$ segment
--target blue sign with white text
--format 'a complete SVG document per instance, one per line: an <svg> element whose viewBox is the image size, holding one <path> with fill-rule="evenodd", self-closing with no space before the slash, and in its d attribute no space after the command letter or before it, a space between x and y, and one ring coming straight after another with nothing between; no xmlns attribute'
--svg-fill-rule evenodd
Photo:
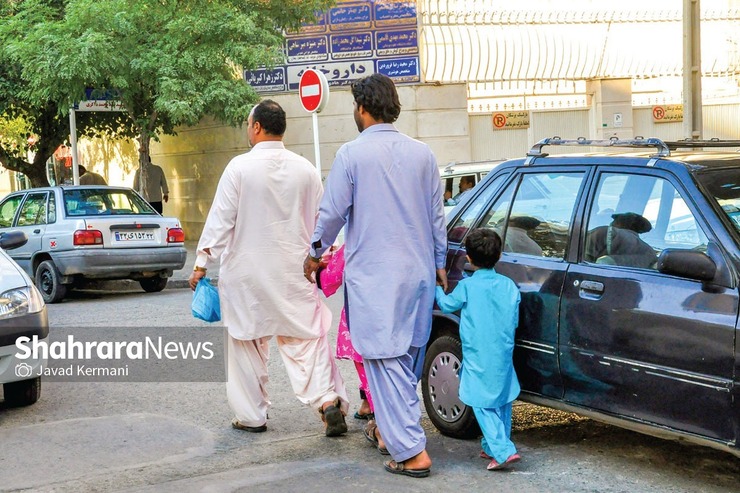
<svg viewBox="0 0 740 493"><path fill-rule="evenodd" d="M330 86L347 85L374 72L384 73L399 83L420 82L420 72L416 2L391 0L338 0L334 7L318 13L314 22L304 23L298 32L286 34L285 49L285 64L270 70L262 69L245 72L245 79L257 92L280 92L297 90L301 74L310 67L325 74Z"/></svg>

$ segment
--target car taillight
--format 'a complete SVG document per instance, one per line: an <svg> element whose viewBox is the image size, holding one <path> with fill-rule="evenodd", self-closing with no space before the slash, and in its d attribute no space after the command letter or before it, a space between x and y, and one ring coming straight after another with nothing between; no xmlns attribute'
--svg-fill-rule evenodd
<svg viewBox="0 0 740 493"><path fill-rule="evenodd" d="M180 243L185 241L185 237L184 232L181 228L173 228L168 231L167 236L167 243Z"/></svg>
<svg viewBox="0 0 740 493"><path fill-rule="evenodd" d="M78 230L74 232L73 244L77 246L86 245L103 245L103 239L101 231L97 230Z"/></svg>

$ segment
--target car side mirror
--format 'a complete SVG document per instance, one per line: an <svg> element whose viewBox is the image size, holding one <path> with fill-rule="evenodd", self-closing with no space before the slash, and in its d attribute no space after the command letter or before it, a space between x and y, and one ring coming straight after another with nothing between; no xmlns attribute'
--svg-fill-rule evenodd
<svg viewBox="0 0 740 493"><path fill-rule="evenodd" d="M657 260L657 270L662 273L672 275L703 281L710 281L715 278L717 271L717 267L714 261L705 253L693 250L664 249Z"/></svg>
<svg viewBox="0 0 740 493"><path fill-rule="evenodd" d="M9 231L11 232L0 233L0 247L4 250L9 250L13 249L18 248L26 244L28 240L26 233L22 231Z"/></svg>

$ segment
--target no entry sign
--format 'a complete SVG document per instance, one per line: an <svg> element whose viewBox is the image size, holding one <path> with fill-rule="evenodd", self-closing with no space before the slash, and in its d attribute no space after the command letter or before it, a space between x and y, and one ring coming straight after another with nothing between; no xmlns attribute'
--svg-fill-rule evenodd
<svg viewBox="0 0 740 493"><path fill-rule="evenodd" d="M323 73L312 69L307 69L302 75L299 82L299 96L301 104L305 110L311 113L320 112L328 102L329 92L328 82Z"/></svg>

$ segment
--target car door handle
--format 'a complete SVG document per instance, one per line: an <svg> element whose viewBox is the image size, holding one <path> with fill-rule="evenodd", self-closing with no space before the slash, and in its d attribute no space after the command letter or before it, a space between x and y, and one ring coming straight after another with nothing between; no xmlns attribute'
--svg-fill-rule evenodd
<svg viewBox="0 0 740 493"><path fill-rule="evenodd" d="M580 282L580 288L582 291L586 291L594 293L599 293L599 294L603 293L604 289L604 284L600 282L594 281L585 280Z"/></svg>
<svg viewBox="0 0 740 493"><path fill-rule="evenodd" d="M34 235L35 234L37 234L41 233L41 230L40 229L37 229L33 230Z"/></svg>

